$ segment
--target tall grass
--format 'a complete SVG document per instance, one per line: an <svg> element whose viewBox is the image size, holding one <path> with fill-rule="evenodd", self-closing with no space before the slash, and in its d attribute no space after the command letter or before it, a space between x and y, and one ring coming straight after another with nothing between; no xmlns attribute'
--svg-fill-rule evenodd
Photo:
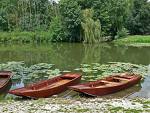
<svg viewBox="0 0 150 113"><path fill-rule="evenodd" d="M23 43L27 43L42 42L50 42L51 40L51 33L47 32L39 31L41 32L0 32L0 42L12 42Z"/></svg>
<svg viewBox="0 0 150 113"><path fill-rule="evenodd" d="M150 43L150 35L145 36L147 35L134 35L132 36L128 36L128 37L123 39L119 39L114 42L119 43L125 43L123 44L132 43Z"/></svg>

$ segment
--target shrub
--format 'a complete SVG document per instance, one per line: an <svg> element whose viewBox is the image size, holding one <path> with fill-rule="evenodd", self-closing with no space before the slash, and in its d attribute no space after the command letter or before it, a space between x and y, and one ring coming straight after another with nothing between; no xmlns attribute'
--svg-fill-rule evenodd
<svg viewBox="0 0 150 113"><path fill-rule="evenodd" d="M116 37L115 35L115 39L124 38L128 36L128 30L125 28L121 29L123 30L118 31Z"/></svg>
<svg viewBox="0 0 150 113"><path fill-rule="evenodd" d="M49 29L51 40L53 42L57 42L64 41L65 37L66 37L65 34L67 32L64 32L63 27L61 22L61 18L57 16L53 18L51 24L51 25Z"/></svg>

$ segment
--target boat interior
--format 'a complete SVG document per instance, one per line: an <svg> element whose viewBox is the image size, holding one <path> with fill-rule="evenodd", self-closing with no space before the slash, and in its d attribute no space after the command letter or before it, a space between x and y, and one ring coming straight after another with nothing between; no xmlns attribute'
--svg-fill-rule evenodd
<svg viewBox="0 0 150 113"><path fill-rule="evenodd" d="M8 78L6 77L1 77L0 80L0 88L2 86L7 82Z"/></svg>
<svg viewBox="0 0 150 113"><path fill-rule="evenodd" d="M110 86L114 85L118 85L116 84L126 82L130 79L131 79L131 77L117 76L112 76L114 77L109 77L105 79L103 79L99 81L93 82L88 85L90 87L97 87L108 86L112 85Z"/></svg>
<svg viewBox="0 0 150 113"><path fill-rule="evenodd" d="M63 76L58 78L47 80L49 81L46 81L36 84L31 85L26 87L27 89L38 90L47 89L57 87L68 83L74 79L76 77L65 76Z"/></svg>

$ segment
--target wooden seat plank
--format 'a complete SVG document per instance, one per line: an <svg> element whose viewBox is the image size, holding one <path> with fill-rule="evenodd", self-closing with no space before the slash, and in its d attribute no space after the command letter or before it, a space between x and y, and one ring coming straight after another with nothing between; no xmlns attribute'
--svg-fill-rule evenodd
<svg viewBox="0 0 150 113"><path fill-rule="evenodd" d="M50 85L47 85L47 87L41 88L39 89L45 89L57 87L61 85L65 84L71 81L72 80L61 80L59 81L58 81Z"/></svg>
<svg viewBox="0 0 150 113"><path fill-rule="evenodd" d="M128 81L129 79L118 77L113 77L116 79Z"/></svg>

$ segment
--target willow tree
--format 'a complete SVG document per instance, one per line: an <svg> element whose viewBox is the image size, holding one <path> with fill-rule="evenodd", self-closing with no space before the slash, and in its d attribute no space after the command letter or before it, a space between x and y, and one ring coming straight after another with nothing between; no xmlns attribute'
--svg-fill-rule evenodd
<svg viewBox="0 0 150 113"><path fill-rule="evenodd" d="M84 9L82 14L83 16L83 22L82 20L81 24L83 31L83 42L86 43L94 43L103 41L101 34L101 25L99 20L96 20L96 22L93 18L93 13L95 12L91 9Z"/></svg>

